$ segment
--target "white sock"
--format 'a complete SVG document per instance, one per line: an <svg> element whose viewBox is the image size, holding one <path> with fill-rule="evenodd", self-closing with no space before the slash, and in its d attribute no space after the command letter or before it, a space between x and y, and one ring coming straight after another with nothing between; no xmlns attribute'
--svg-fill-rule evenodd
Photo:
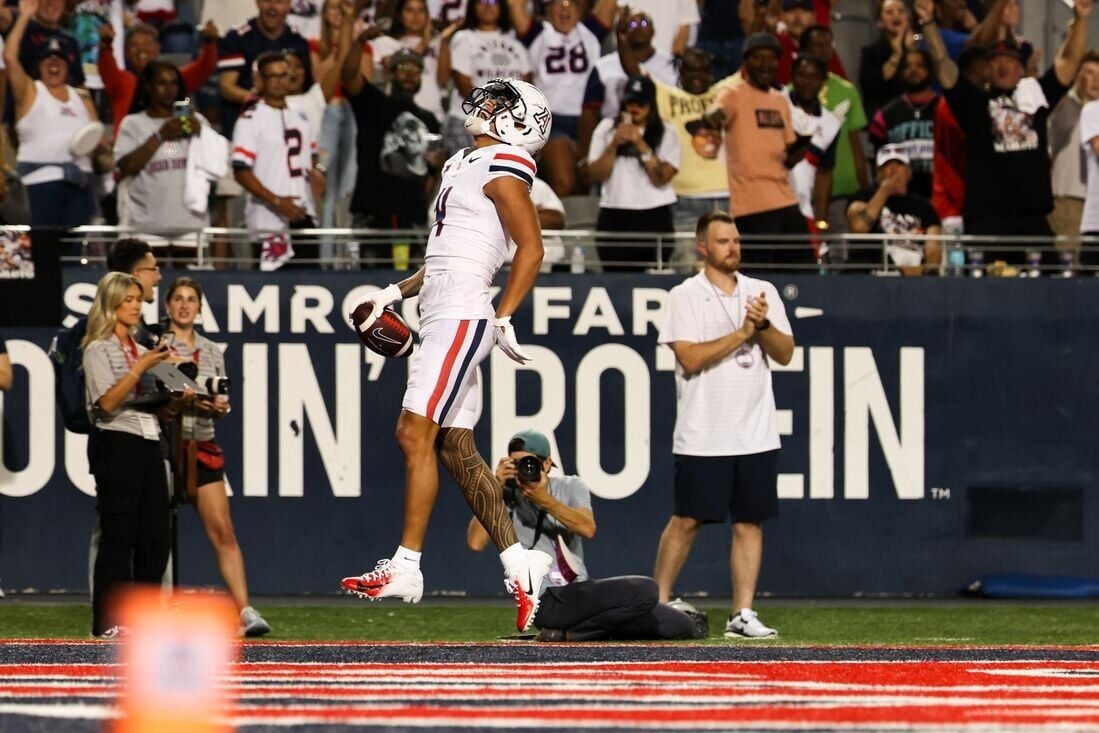
<svg viewBox="0 0 1099 733"><path fill-rule="evenodd" d="M521 544L518 542L510 546L500 553L500 558L506 573L510 573L510 570L518 565L525 560L525 551Z"/></svg>
<svg viewBox="0 0 1099 733"><path fill-rule="evenodd" d="M399 545L391 560L404 569L411 570L419 570L422 552L414 551L402 546Z"/></svg>

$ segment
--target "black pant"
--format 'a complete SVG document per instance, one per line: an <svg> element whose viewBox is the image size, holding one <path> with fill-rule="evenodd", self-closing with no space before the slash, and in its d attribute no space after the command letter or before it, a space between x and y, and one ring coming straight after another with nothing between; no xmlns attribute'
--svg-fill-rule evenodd
<svg viewBox="0 0 1099 733"><path fill-rule="evenodd" d="M809 224L796 204L784 208L736 216L735 222L745 247L742 260L753 269L760 270L773 269L775 265L808 265L814 262L813 247L809 240ZM800 241L777 241L768 238L774 235L797 235ZM760 235L754 238L750 235Z"/></svg>
<svg viewBox="0 0 1099 733"><path fill-rule="evenodd" d="M101 533L94 571L92 633L98 635L116 624L110 617L109 596L124 584L132 582L159 584L166 567L170 549L169 498L165 467L158 442L113 430L97 431L96 460L92 468L97 487L97 504Z"/></svg>
<svg viewBox="0 0 1099 733"><path fill-rule="evenodd" d="M1053 243L1047 239L1053 234L1045 214L1019 214L1014 216L978 217L967 217L964 222L964 230L966 235L990 235L1035 237L1033 243L1006 243L996 248L979 243L973 245L982 251L986 266L999 259L1010 265L1027 265L1026 253L1028 249L1049 248L1050 251L1042 251L1042 265L1055 265L1058 261L1057 253L1051 250Z"/></svg>
<svg viewBox="0 0 1099 733"><path fill-rule="evenodd" d="M696 637L694 621L684 613L665 604L658 603L658 586L652 578L641 576L622 576L610 578L575 582L568 585L547 588L533 623L540 628L568 631L568 640L580 641L613 638L622 639L688 639Z"/></svg>
<svg viewBox="0 0 1099 733"><path fill-rule="evenodd" d="M638 272L659 262L666 264L674 250L674 241L669 238L661 245L646 241L605 237L597 239L597 250L604 272L619 271L629 271ZM649 233L653 234L674 233L673 204L647 210L638 210L599 208L596 230L602 232Z"/></svg>

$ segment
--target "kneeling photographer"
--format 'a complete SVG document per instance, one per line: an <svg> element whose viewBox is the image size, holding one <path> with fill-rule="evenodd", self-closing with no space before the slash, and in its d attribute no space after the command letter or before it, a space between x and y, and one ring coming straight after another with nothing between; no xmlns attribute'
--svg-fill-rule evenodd
<svg viewBox="0 0 1099 733"><path fill-rule="evenodd" d="M509 456L500 460L494 473L502 485L518 538L525 548L542 550L555 559L534 620L540 641L588 641L604 639L688 639L705 637L708 633L705 616L686 604L679 603L685 610L659 603L656 581L645 576L624 576L591 580L584 562L583 539L593 539L596 529L589 488L579 476L549 476L552 466L549 441L543 434L529 430L514 434L508 445ZM489 542L489 535L475 517L467 528L467 543L472 550L481 551Z"/></svg>
<svg viewBox="0 0 1099 733"><path fill-rule="evenodd" d="M215 441L215 421L229 413L229 386L223 354L219 347L194 327L202 306L202 289L198 282L189 277L179 277L169 285L166 297L168 320L162 340L171 343L171 362L199 385L201 391L184 404L176 424L179 434L175 459L177 495L194 504L217 557L220 572L230 594L240 613L240 634L248 636L262 636L270 631L269 625L249 603L243 556L236 538L230 515L224 472L224 455Z"/></svg>

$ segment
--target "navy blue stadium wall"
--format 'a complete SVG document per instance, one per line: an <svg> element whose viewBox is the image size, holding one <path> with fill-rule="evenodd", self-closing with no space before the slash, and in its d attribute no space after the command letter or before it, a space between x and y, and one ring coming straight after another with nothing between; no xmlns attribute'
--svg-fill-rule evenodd
<svg viewBox="0 0 1099 733"><path fill-rule="evenodd" d="M773 376L784 440L779 479L782 517L767 526L761 591L782 595L949 594L978 574L997 572L1091 574L1099 552L1095 434L1099 281L995 280L785 276L775 278L799 344L793 363ZM255 593L328 593L341 576L361 572L391 552L399 539L404 465L392 435L409 363L368 355L343 324L344 303L363 282L385 285L389 272L364 273L198 273L207 293L206 330L226 345L235 407L217 431L229 460L232 511ZM593 574L651 573L657 540L672 507L671 438L675 415L674 363L655 337L666 294L680 277L548 275L515 319L520 338L537 358L521 370L497 351L480 372L483 394L477 439L493 465L514 430L533 426L554 435L556 462L586 478L594 490L598 535L587 547ZM0 582L5 589L86 589L88 539L94 522L94 494L80 436L63 435L53 401L53 380L46 351L52 332L41 328L6 330L19 386L3 397L3 461L0 472ZM446 481L439 496L424 557L428 592L487 595L502 593L497 558L467 551L463 539L470 514L456 488ZM679 584L680 591L727 595L729 528L714 524L703 529ZM185 584L217 584L214 558L192 508L182 508L181 577ZM65 282L65 312L86 312L98 272Z"/></svg>

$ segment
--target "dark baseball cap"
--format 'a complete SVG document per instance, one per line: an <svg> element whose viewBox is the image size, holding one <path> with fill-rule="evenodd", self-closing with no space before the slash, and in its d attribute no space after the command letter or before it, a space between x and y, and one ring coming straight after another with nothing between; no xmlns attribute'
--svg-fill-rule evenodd
<svg viewBox="0 0 1099 733"><path fill-rule="evenodd" d="M742 54L745 57L758 50L763 49L770 49L781 57L782 53L782 47L777 37L769 32L759 32L751 35L747 38L744 44Z"/></svg>
<svg viewBox="0 0 1099 733"><path fill-rule="evenodd" d="M783 0L783 10L788 11L796 9L801 9L813 12L814 8L813 0Z"/></svg>
<svg viewBox="0 0 1099 733"><path fill-rule="evenodd" d="M391 71L401 64L413 64L417 66L422 70L424 67L424 61L422 55L410 49L401 49L389 56L386 61L386 68Z"/></svg>
<svg viewBox="0 0 1099 733"><path fill-rule="evenodd" d="M624 89L622 98L623 104L631 102L642 104L654 104L656 92L654 82L648 76L636 76L628 79Z"/></svg>
<svg viewBox="0 0 1099 733"><path fill-rule="evenodd" d="M997 56L1009 56L1015 59L1025 66L1029 59L1033 51L1033 46L1028 42L1024 41L1021 43L1012 38L1007 38L988 48L985 53L985 58L990 59Z"/></svg>
<svg viewBox="0 0 1099 733"><path fill-rule="evenodd" d="M69 57L66 48L59 38L55 37L50 37L46 42L37 49L36 60L41 61L51 57L57 57L62 59L68 61Z"/></svg>

